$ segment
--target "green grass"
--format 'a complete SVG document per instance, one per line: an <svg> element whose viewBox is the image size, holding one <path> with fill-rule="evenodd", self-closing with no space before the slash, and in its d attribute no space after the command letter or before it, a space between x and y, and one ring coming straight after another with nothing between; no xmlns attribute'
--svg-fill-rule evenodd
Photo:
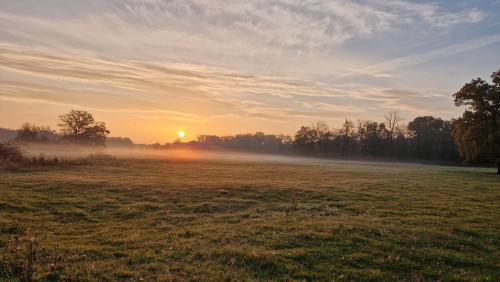
<svg viewBox="0 0 500 282"><path fill-rule="evenodd" d="M35 238L37 249L36 280L113 281L117 280L172 281L259 281L406 280L500 280L500 178L490 169L446 167L400 164L333 162L317 162L310 164L217 162L211 161L121 161L116 165L72 166L25 172L0 172L0 249L8 249L15 235ZM20 272L0 270L6 280L21 279Z"/></svg>

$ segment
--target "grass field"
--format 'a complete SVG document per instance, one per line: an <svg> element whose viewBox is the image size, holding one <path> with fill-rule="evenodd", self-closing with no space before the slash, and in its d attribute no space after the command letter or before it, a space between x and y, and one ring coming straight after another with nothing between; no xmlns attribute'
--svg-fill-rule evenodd
<svg viewBox="0 0 500 282"><path fill-rule="evenodd" d="M384 163L324 162L300 163L274 162L195 161L122 160L115 163L51 168L26 172L0 172L0 274L6 280L21 279L26 263L26 238L33 238L37 256L33 269L36 280L137 281L255 281L266 280L285 281L380 280L500 280L500 177L496 176L493 169L466 168ZM20 249L17 260L12 257L12 247Z"/></svg>

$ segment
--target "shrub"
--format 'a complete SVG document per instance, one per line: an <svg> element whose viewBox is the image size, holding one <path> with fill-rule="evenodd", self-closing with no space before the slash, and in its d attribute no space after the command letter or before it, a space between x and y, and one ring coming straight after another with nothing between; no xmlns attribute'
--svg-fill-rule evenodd
<svg viewBox="0 0 500 282"><path fill-rule="evenodd" d="M24 157L22 151L20 147L13 143L7 142L0 142L0 168L3 167L9 167L9 166L22 163L24 161Z"/></svg>

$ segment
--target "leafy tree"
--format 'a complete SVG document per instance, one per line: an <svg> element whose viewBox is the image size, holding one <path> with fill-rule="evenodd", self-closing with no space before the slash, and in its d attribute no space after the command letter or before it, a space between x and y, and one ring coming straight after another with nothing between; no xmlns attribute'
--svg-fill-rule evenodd
<svg viewBox="0 0 500 282"><path fill-rule="evenodd" d="M313 132L315 132L315 136L317 137L317 141L316 141L318 148L323 156L327 156L329 153L329 147L330 139L332 138L333 134L330 129L326 122L322 121L318 121L315 125L312 126Z"/></svg>
<svg viewBox="0 0 500 282"><path fill-rule="evenodd" d="M385 144L385 140L387 136L387 131L384 123L379 123L371 121L358 121L358 136L362 154L367 155L371 157L378 157L383 156L384 148Z"/></svg>
<svg viewBox="0 0 500 282"><path fill-rule="evenodd" d="M105 144L106 136L111 132L106 127L104 122L96 122L92 114L85 111L71 110L70 112L59 117L61 122L60 125L63 138L75 143L87 145L93 145L104 146Z"/></svg>
<svg viewBox="0 0 500 282"><path fill-rule="evenodd" d="M435 118L431 116L425 116L416 118L408 124L408 129L413 133L413 137L411 140L413 147L413 152L415 157L422 158L428 160L453 160L458 156L455 156L456 150L451 136L452 126L451 121L445 121L439 118Z"/></svg>
<svg viewBox="0 0 500 282"><path fill-rule="evenodd" d="M95 123L88 127L84 132L82 140L84 144L99 146L103 146L105 145L106 137L110 132L106 127L104 122L95 122Z"/></svg>
<svg viewBox="0 0 500 282"><path fill-rule="evenodd" d="M296 132L294 140L294 145L297 150L302 153L309 152L309 153L314 151L315 144L320 140L316 129L308 126L303 126Z"/></svg>
<svg viewBox="0 0 500 282"><path fill-rule="evenodd" d="M454 94L455 104L458 107L465 106L465 111L462 116L453 122L453 137L459 149L461 155L466 163L491 163L496 161L498 169L497 173L500 174L500 70L491 74L493 84L489 84L485 81L479 78L473 80L462 87L461 90Z"/></svg>
<svg viewBox="0 0 500 282"><path fill-rule="evenodd" d="M340 142L337 142L340 152L339 152L342 157L346 156L349 152L353 150L354 140L355 142L356 133L354 124L351 120L347 119L345 119L344 123L343 123L341 128L336 132L336 139Z"/></svg>

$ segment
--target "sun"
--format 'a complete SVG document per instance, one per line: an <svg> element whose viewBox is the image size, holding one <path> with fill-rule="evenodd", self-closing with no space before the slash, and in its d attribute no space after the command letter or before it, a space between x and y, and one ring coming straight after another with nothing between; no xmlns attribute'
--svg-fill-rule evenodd
<svg viewBox="0 0 500 282"><path fill-rule="evenodd" d="M185 136L185 132L183 131L178 131L177 134L179 138L184 138Z"/></svg>

